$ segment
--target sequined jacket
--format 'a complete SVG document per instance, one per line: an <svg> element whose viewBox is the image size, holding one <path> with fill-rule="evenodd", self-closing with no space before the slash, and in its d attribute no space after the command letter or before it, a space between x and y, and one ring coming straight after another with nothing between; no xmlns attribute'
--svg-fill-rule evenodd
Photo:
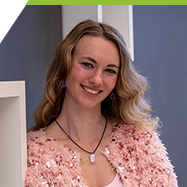
<svg viewBox="0 0 187 187"><path fill-rule="evenodd" d="M103 153L116 170L116 171L120 176L125 187L177 187L177 180L165 148L158 136L156 132L145 132L133 126L121 125L114 125L113 131L111 139L112 140L103 152ZM77 153L64 146L46 133L43 128L41 130L33 132L29 132L27 137L28 145L28 167L26 173L25 187L85 187L85 181L82 175L80 164L80 154Z"/></svg>

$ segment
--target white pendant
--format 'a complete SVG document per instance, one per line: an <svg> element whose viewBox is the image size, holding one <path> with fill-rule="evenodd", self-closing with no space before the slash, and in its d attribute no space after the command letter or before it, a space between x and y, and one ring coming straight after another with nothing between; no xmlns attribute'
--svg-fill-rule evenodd
<svg viewBox="0 0 187 187"><path fill-rule="evenodd" d="M90 162L93 164L97 163L96 162L95 156L96 155L92 154L90 156Z"/></svg>

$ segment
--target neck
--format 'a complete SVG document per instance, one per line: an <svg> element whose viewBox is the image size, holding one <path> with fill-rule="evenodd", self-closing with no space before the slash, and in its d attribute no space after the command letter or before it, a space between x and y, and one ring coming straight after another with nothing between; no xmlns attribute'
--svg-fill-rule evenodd
<svg viewBox="0 0 187 187"><path fill-rule="evenodd" d="M101 133L103 130L105 125L106 119L102 116L100 108L94 108L90 109L84 108L78 107L80 108L74 107L70 107L72 106L65 103L64 102L62 110L57 120L68 134L76 140L80 140L79 141L88 139L91 140L93 136L95 139L100 138Z"/></svg>

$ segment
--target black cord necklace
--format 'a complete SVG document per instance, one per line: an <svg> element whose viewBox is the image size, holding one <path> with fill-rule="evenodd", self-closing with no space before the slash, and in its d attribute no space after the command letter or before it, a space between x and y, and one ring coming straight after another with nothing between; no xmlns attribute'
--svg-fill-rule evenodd
<svg viewBox="0 0 187 187"><path fill-rule="evenodd" d="M58 122L59 121L55 120L56 123L60 128L72 142L81 149L86 152L90 154L90 162L92 163L96 163L96 161L95 154L94 154L98 148L102 140L106 130L107 124L107 120L106 118L106 123L104 129L104 130L98 144L93 152L88 151L83 148L73 140L61 126Z"/></svg>

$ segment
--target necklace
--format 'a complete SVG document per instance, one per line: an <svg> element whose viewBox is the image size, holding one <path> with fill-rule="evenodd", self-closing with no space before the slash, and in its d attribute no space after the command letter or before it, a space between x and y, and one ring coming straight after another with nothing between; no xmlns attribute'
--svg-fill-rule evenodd
<svg viewBox="0 0 187 187"><path fill-rule="evenodd" d="M83 148L72 139L68 134L61 126L58 122L59 121L55 120L56 123L60 128L72 142L81 149L86 152L90 154L90 162L93 164L97 163L96 162L95 154L94 154L97 150L102 140L106 130L107 124L107 120L106 118L106 123L104 129L104 130L98 144L93 152L88 151Z"/></svg>

